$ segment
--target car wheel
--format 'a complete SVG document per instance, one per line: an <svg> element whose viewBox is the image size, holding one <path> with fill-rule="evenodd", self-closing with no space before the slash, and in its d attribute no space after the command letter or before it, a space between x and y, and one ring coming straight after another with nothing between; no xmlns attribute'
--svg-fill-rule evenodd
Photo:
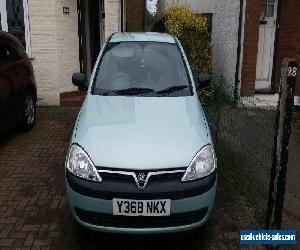
<svg viewBox="0 0 300 250"><path fill-rule="evenodd" d="M34 95L33 96L32 92L28 91L25 96L25 98L23 112L21 127L21 128L23 131L27 131L33 128L35 123L36 117L36 103Z"/></svg>

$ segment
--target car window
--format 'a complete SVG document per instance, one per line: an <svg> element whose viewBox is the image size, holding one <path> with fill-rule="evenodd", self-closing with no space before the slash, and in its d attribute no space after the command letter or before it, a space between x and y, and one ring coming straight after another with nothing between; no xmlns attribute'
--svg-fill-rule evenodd
<svg viewBox="0 0 300 250"><path fill-rule="evenodd" d="M93 89L93 94L104 95L125 95L146 94L152 96L163 96L167 95L184 96L192 94L188 74L180 52L176 44L149 42L123 42L119 43L109 43L106 47L95 78Z"/></svg>
<svg viewBox="0 0 300 250"><path fill-rule="evenodd" d="M1 37L0 35L0 69L3 68L4 68L15 63L23 58L23 54L22 52L17 46L14 41L11 40L5 37Z"/></svg>

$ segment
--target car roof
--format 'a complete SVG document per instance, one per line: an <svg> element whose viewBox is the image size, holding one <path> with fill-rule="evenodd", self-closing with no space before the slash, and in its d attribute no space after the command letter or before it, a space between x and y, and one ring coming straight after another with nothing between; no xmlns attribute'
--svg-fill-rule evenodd
<svg viewBox="0 0 300 250"><path fill-rule="evenodd" d="M111 42L126 42L133 41L140 42L144 41L147 42L151 42L170 43L175 44L175 40L174 37L166 33L146 32L123 32L121 33L114 33L111 38L110 41Z"/></svg>
<svg viewBox="0 0 300 250"><path fill-rule="evenodd" d="M15 39L15 36L9 33L4 31L0 31L0 36L11 38L11 39Z"/></svg>

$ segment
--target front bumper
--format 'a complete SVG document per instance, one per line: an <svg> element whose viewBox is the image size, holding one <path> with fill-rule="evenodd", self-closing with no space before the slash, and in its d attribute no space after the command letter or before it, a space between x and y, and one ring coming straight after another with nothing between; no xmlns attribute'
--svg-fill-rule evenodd
<svg viewBox="0 0 300 250"><path fill-rule="evenodd" d="M89 195L86 188L80 187L79 182L85 183L89 183L79 179L74 186L74 179L76 182L76 177L71 180L67 173L66 184L66 189L70 207L73 215L75 219L79 224L92 230L115 233L132 233L136 234L159 233L167 233L184 231L193 229L205 224L211 214L214 204L217 183L216 174L209 179L203 180L206 185L201 185L201 182L196 183L202 187L198 189L198 194L195 193L195 183L191 183L190 190L183 186L187 190L181 191L177 190L173 195L167 196L167 192L146 193L137 190L136 193L129 193L126 195L120 187L119 192L111 193L103 192L102 197L99 189L100 196L96 196L94 191ZM112 214L113 208L111 195L115 198L142 199L156 199L167 198L171 199L171 215L167 217L136 217L114 216Z"/></svg>

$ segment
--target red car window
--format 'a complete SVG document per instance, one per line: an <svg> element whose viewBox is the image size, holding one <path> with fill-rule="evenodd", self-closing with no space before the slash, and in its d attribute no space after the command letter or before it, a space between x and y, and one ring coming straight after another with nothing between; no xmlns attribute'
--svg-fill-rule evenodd
<svg viewBox="0 0 300 250"><path fill-rule="evenodd" d="M23 59L24 56L21 49L16 45L16 43L8 38L0 36L0 69L6 68L6 67L16 63L18 61L22 59Z"/></svg>

